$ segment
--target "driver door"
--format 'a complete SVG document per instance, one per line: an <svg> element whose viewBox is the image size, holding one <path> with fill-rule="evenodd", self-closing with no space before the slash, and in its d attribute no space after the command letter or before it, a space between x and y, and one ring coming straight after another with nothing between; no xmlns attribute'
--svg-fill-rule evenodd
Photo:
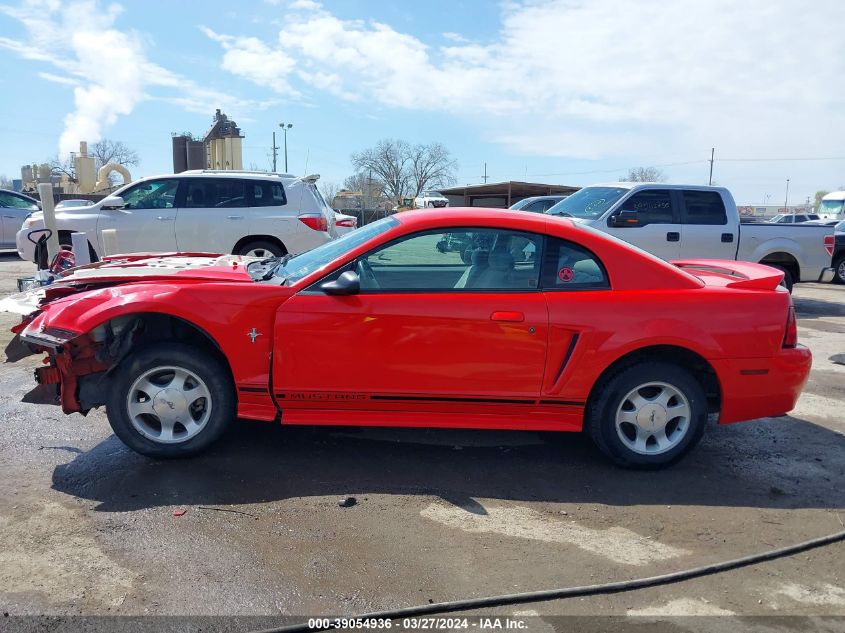
<svg viewBox="0 0 845 633"><path fill-rule="evenodd" d="M351 265L360 277L361 292L346 296L329 295L320 290L321 282L338 277L341 269L285 302L277 314L273 376L275 393L283 409L295 401L298 408L394 410L411 407L413 411L473 411L493 405L530 404L539 396L546 356L548 314L545 299L537 288L543 240L540 235L495 229L463 229L449 232L453 238L459 233L472 252L444 251L437 249L445 234L430 232L407 235L366 255Z"/></svg>
<svg viewBox="0 0 845 633"><path fill-rule="evenodd" d="M98 234L107 229L117 229L117 246L120 253L147 252L164 252L177 250L175 227L177 208L176 202L180 179L171 178L143 181L124 191L121 196L126 204L122 209L101 209L98 220Z"/></svg>

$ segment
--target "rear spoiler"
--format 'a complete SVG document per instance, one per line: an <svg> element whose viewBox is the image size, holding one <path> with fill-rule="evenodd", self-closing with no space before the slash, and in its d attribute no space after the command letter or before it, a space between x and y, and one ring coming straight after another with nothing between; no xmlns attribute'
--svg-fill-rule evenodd
<svg viewBox="0 0 845 633"><path fill-rule="evenodd" d="M773 290L780 285L784 277L783 271L766 265L742 261L731 261L712 259L691 259L687 260L677 260L670 262L676 267L694 274L694 270L713 273L737 279L728 283L726 287L746 289Z"/></svg>

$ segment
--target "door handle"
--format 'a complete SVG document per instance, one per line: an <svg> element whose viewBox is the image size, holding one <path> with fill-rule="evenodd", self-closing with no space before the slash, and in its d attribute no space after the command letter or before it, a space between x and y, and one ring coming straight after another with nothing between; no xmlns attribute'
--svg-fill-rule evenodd
<svg viewBox="0 0 845 633"><path fill-rule="evenodd" d="M514 322L524 322L524 315L522 312L514 311L496 311L491 314L491 320L495 321Z"/></svg>
<svg viewBox="0 0 845 633"><path fill-rule="evenodd" d="M672 242L676 242L680 241L680 234L679 232L669 231L671 232L667 232L666 237L667 241Z"/></svg>
<svg viewBox="0 0 845 633"><path fill-rule="evenodd" d="M244 216L242 215L231 215L227 216L227 219L233 220L237 220L244 219Z"/></svg>
<svg viewBox="0 0 845 633"><path fill-rule="evenodd" d="M722 233L721 236L721 242L726 243L732 243L734 239L734 235L731 233Z"/></svg>
<svg viewBox="0 0 845 633"><path fill-rule="evenodd" d="M166 221L173 220L173 217L169 216L157 216L157 218L156 219L160 221Z"/></svg>

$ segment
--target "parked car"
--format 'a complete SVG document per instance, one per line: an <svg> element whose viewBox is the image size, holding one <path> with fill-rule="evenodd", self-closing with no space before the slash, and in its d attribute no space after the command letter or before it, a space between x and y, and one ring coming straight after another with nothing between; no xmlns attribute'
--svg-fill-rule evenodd
<svg viewBox="0 0 845 633"><path fill-rule="evenodd" d="M301 253L336 238L334 211L329 208L315 185L318 176L302 178L264 172L197 170L178 174L144 178L125 186L92 206L62 210L56 216L60 245L70 247L70 234L75 231L86 232L94 260L102 255L102 230L116 228L118 249L124 253L145 252L223 252L261 257ZM20 228L16 240L18 252L22 258L35 261L35 247L27 238L29 231L43 227L43 214L33 214ZM42 248L42 260L46 260L46 251ZM45 267L46 261L36 262Z"/></svg>
<svg viewBox="0 0 845 633"><path fill-rule="evenodd" d="M820 216L816 214L779 214L766 221L770 223L785 224L796 224L811 221L819 220Z"/></svg>
<svg viewBox="0 0 845 633"><path fill-rule="evenodd" d="M832 259L832 263L835 273L834 280L836 283L845 284L845 219L834 226L834 232L833 245L831 251Z"/></svg>
<svg viewBox="0 0 845 633"><path fill-rule="evenodd" d="M563 195L550 195L546 196L536 196L525 198L509 206L511 210L520 210L534 212L544 212L568 196Z"/></svg>
<svg viewBox="0 0 845 633"><path fill-rule="evenodd" d="M352 231L358 227L358 217L341 213L336 211L335 214L335 224L337 235L339 236Z"/></svg>
<svg viewBox="0 0 845 633"><path fill-rule="evenodd" d="M35 199L15 191L0 189L0 248L15 248L16 234L25 218L31 214L40 210L40 203Z"/></svg>
<svg viewBox="0 0 845 633"><path fill-rule="evenodd" d="M8 350L48 353L36 373L39 394L71 413L104 405L115 434L133 450L155 457L182 457L207 449L236 418L252 418L291 425L356 425L475 428L586 432L609 458L622 466L659 467L680 458L699 441L711 414L723 424L782 414L792 409L809 374L811 351L797 344L795 312L780 271L752 263L701 259L668 263L613 237L571 221L552 221L543 215L489 209L451 209L447 211L411 211L379 220L301 255L268 261L230 256L118 257L94 264L18 300L23 319ZM446 262L433 246L446 233L480 244L468 265L455 253Z"/></svg>
<svg viewBox="0 0 845 633"><path fill-rule="evenodd" d="M414 206L417 208L438 208L447 207L449 203L448 199L440 193L436 191L424 191L414 199Z"/></svg>
<svg viewBox="0 0 845 633"><path fill-rule="evenodd" d="M58 210L73 208L86 207L94 205L96 203L94 201L82 199L69 199L67 200L63 200L56 204L55 209Z"/></svg>
<svg viewBox="0 0 845 633"><path fill-rule="evenodd" d="M824 238L833 232L829 227L799 224L787 226L767 223L741 223L733 197L727 189L720 187L631 183L614 183L585 187L554 206L546 213L571 217L594 228L614 235L667 260L701 257L748 261L770 265L784 271L784 284L790 291L795 281L830 281L833 275L829 254L825 249Z"/></svg>

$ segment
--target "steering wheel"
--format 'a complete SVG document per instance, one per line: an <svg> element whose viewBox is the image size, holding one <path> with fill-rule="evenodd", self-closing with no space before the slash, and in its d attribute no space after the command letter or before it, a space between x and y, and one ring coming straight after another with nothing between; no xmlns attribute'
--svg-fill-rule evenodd
<svg viewBox="0 0 845 633"><path fill-rule="evenodd" d="M356 269L361 281L361 286L367 288L380 288L380 286L369 263L366 259L361 259L357 261Z"/></svg>

